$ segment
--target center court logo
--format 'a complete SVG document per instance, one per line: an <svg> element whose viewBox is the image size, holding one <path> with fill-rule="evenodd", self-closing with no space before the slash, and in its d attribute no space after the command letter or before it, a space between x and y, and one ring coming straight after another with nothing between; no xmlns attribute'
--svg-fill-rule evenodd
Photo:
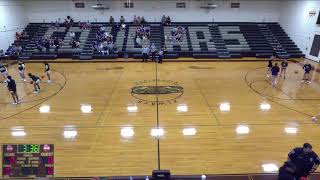
<svg viewBox="0 0 320 180"><path fill-rule="evenodd" d="M137 103L144 104L156 105L158 102L158 105L163 105L176 103L178 98L182 96L183 94L183 90L184 90L182 86L180 86L178 82L170 80L158 80L152 79L154 80L146 80L135 82L135 86L131 88L131 94L137 101Z"/></svg>

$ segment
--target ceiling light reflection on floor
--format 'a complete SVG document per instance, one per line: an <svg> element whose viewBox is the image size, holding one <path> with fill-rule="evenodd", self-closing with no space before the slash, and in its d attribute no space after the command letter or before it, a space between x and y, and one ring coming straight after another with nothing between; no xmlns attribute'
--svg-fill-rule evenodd
<svg viewBox="0 0 320 180"><path fill-rule="evenodd" d="M132 127L125 127L121 129L121 136L125 138L130 138L134 136L134 131Z"/></svg>
<svg viewBox="0 0 320 180"><path fill-rule="evenodd" d="M230 111L231 107L230 108L230 103L226 102L225 103L221 103L220 106L220 111L225 112L226 112Z"/></svg>
<svg viewBox="0 0 320 180"><path fill-rule="evenodd" d="M236 133L241 135L242 134L249 134L250 130L250 128L248 126L244 125L238 125L236 129Z"/></svg>
<svg viewBox="0 0 320 180"><path fill-rule="evenodd" d="M81 108L80 108L83 113L91 113L92 111L92 106L87 104L81 104Z"/></svg>
<svg viewBox="0 0 320 180"><path fill-rule="evenodd" d="M151 132L151 136L156 137L160 137L164 135L164 129L160 128L154 128L156 129L152 129Z"/></svg>
<svg viewBox="0 0 320 180"><path fill-rule="evenodd" d="M279 169L277 165L272 163L268 164L263 164L262 167L265 173L266 172L277 172Z"/></svg>
<svg viewBox="0 0 320 180"><path fill-rule="evenodd" d="M183 135L188 136L192 136L196 135L197 131L195 128L187 128L183 129L182 133L183 131Z"/></svg>
<svg viewBox="0 0 320 180"><path fill-rule="evenodd" d="M50 106L46 105L42 105L41 107L40 105L39 112L42 113L49 113L50 111Z"/></svg>

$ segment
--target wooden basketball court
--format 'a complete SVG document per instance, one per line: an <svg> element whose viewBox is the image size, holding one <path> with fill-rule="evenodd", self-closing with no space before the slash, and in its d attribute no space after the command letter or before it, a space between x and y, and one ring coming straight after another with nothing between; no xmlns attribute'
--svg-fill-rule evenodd
<svg viewBox="0 0 320 180"><path fill-rule="evenodd" d="M10 67L9 72L17 82L18 94L23 102L17 106L11 104L11 97L4 85L0 83L0 143L34 143L55 145L55 177L74 176L110 176L145 175L156 169L170 169L172 174L181 175L204 174L231 174L264 173L263 165L270 164L281 166L291 149L306 142L313 144L316 152L320 153L319 124L312 122L310 118L319 112L320 73L312 72L312 84L300 84L303 72L300 64L290 62L286 80L280 79L275 89L266 80L266 62L174 62L161 64L136 62L136 63L51 63L53 83L49 84L43 78L40 94L33 94L32 85L20 81L16 65ZM26 64L27 71L39 75L43 75L43 64L37 63ZM12 136L15 131L25 131L25 136ZM160 134L159 138L151 136L151 132ZM156 131L151 129L163 129L163 136L161 130ZM160 86L161 90L153 88Z"/></svg>

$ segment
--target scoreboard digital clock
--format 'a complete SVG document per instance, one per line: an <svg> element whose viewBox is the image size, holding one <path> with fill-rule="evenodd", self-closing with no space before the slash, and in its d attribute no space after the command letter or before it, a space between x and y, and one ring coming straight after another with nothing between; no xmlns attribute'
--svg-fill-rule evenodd
<svg viewBox="0 0 320 180"><path fill-rule="evenodd" d="M2 150L3 154L2 161L3 159L2 166L2 175L7 178L10 177L53 177L54 173L54 144L7 144L2 146Z"/></svg>

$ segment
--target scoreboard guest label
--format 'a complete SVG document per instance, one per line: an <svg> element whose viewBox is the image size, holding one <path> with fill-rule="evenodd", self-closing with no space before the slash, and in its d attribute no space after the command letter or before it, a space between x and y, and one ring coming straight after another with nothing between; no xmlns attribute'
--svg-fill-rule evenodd
<svg viewBox="0 0 320 180"><path fill-rule="evenodd" d="M3 177L53 177L54 173L54 144L5 144L7 145L2 145L3 159L2 171Z"/></svg>

